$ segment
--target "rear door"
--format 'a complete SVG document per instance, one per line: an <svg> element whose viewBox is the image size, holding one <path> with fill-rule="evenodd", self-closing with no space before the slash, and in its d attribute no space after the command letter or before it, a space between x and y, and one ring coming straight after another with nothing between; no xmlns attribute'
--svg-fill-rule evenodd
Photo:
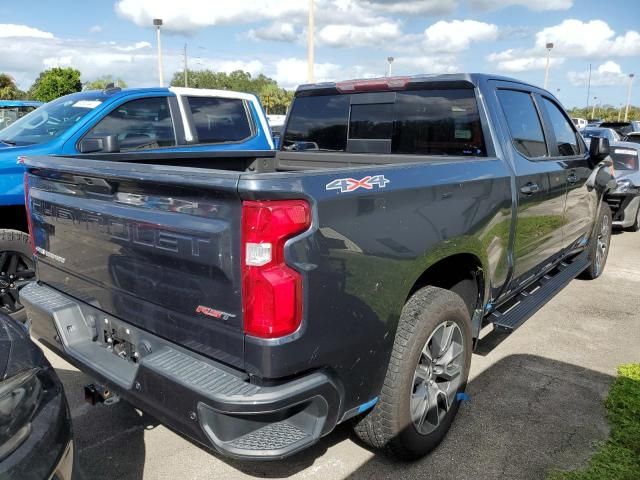
<svg viewBox="0 0 640 480"><path fill-rule="evenodd" d="M243 340L240 286L240 232L241 202L237 194L238 173L176 167L154 166L73 158L58 158L29 174L29 202L37 256L39 280L120 319L192 350L238 367L243 366Z"/></svg>
<svg viewBox="0 0 640 480"><path fill-rule="evenodd" d="M583 141L572 123L558 104L549 97L540 94L537 98L545 117L545 131L549 140L550 161L555 161L564 169L563 173L567 188L566 206L564 214L564 232L563 247L568 248L585 244L588 239L597 207L597 195L587 189L586 183L592 171Z"/></svg>
<svg viewBox="0 0 640 480"><path fill-rule="evenodd" d="M527 281L548 264L563 249L563 233L566 187L565 168L550 155L545 132L542 125L541 116L534 94L516 85L498 82L497 96L503 112L503 120L511 138L511 148L507 149L511 154L516 175L517 214L514 250L514 267L512 288Z"/></svg>

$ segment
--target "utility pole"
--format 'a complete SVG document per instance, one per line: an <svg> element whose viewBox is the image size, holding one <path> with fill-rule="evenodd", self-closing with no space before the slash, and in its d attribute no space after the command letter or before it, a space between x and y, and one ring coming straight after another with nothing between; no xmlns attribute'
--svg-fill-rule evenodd
<svg viewBox="0 0 640 480"><path fill-rule="evenodd" d="M593 97L594 103L592 110L591 118L595 120L595 112L597 104L597 96L595 96Z"/></svg>
<svg viewBox="0 0 640 480"><path fill-rule="evenodd" d="M633 82L634 74L630 72L629 76L628 89L627 96L627 100L625 112L624 121L627 122L628 120L628 116L631 98L632 80Z"/></svg>
<svg viewBox="0 0 640 480"><path fill-rule="evenodd" d="M545 72L544 84L544 88L547 89L549 73L550 61L550 55L551 51L554 46L554 44L550 42L548 42L547 44L546 42L547 54Z"/></svg>
<svg viewBox="0 0 640 480"><path fill-rule="evenodd" d="M188 69L187 50L187 45L185 42L184 49L184 86L188 88Z"/></svg>
<svg viewBox="0 0 640 480"><path fill-rule="evenodd" d="M161 87L164 85L163 70L162 50L161 45L161 39L160 28L163 24L162 19L153 19L153 24L156 28L157 38L158 62L158 67L159 83Z"/></svg>
<svg viewBox="0 0 640 480"><path fill-rule="evenodd" d="M591 74L592 66L593 65L589 64L589 70L588 83L587 94L586 111L588 115L590 92Z"/></svg>
<svg viewBox="0 0 640 480"><path fill-rule="evenodd" d="M314 78L314 0L309 0L308 25L307 47L307 51L308 59L307 58L308 66L307 79L308 83L314 83L315 79Z"/></svg>

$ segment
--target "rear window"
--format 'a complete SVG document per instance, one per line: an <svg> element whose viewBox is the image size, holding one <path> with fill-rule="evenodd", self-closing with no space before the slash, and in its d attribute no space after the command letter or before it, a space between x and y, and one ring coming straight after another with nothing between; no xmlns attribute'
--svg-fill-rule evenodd
<svg viewBox="0 0 640 480"><path fill-rule="evenodd" d="M613 161L614 170L638 170L638 150L631 148L620 148L616 147L610 152L610 156Z"/></svg>
<svg viewBox="0 0 640 480"><path fill-rule="evenodd" d="M239 99L222 98L200 97L193 96L188 98L198 143L218 143L240 141L252 136L251 126L243 100Z"/></svg>
<svg viewBox="0 0 640 480"><path fill-rule="evenodd" d="M341 152L415 154L429 155L487 156L474 90L470 89L446 89L397 92L390 102L388 94L381 94L379 104L374 94L330 95L295 98L283 142L283 149L296 151L309 150Z"/></svg>

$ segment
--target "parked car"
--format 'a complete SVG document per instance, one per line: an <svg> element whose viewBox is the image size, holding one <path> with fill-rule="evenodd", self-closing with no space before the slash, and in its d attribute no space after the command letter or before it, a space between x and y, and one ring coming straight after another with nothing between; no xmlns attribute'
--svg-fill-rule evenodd
<svg viewBox="0 0 640 480"><path fill-rule="evenodd" d="M572 118L572 120L574 124L580 130L586 127L588 123L586 119L582 118Z"/></svg>
<svg viewBox="0 0 640 480"><path fill-rule="evenodd" d="M0 130L1 130L7 127L30 112L42 105L44 103L37 101L15 100L0 100Z"/></svg>
<svg viewBox="0 0 640 480"><path fill-rule="evenodd" d="M180 152L157 157L135 154L27 158L27 200L39 281L25 286L19 294L32 324L32 334L110 390L197 442L236 458L278 459L305 449L343 422L354 421L356 433L366 443L405 458L418 458L434 448L446 434L464 397L472 353L482 327L491 324L499 332L512 332L576 276L592 279L603 273L609 249L612 213L602 198L612 183L607 139L593 138L589 152L567 113L549 92L516 80L475 73L361 80L300 86L294 96L279 151L230 156L220 151L191 157L188 168ZM191 207L177 212L166 207L177 201Z"/></svg>
<svg viewBox="0 0 640 480"><path fill-rule="evenodd" d="M238 92L170 87L129 89L110 88L103 91L85 91L65 96L46 104L0 132L0 256L6 252L15 259L13 271L7 269L0 271L0 281L11 285L10 294L0 295L0 311L19 317L23 317L22 307L16 297L19 287L33 278L33 265L27 232L23 184L24 167L16 163L19 157L26 155L63 155L93 152L113 153L134 151L165 152L187 151L192 152L248 150L271 150L274 146L265 115L255 95Z"/></svg>
<svg viewBox="0 0 640 480"><path fill-rule="evenodd" d="M602 128L610 128L616 131L621 138L622 138L632 132L640 131L640 121L631 121L629 122L604 122L599 125Z"/></svg>
<svg viewBox="0 0 640 480"><path fill-rule="evenodd" d="M623 141L627 142L636 143L640 143L640 131L636 131L638 132L632 132L628 134L624 137Z"/></svg>
<svg viewBox="0 0 640 480"><path fill-rule="evenodd" d="M613 215L613 226L627 229L634 232L640 230L640 171L639 162L640 144L627 142L616 142L611 145L610 155L612 159L617 183L616 189L611 191L606 198Z"/></svg>
<svg viewBox="0 0 640 480"><path fill-rule="evenodd" d="M600 137L605 138L611 143L620 141L621 139L620 135L614 130L610 128L588 127L580 131L580 133L588 145L592 137Z"/></svg>
<svg viewBox="0 0 640 480"><path fill-rule="evenodd" d="M0 312L0 478L8 480L40 480L44 479L71 480L73 472L74 456L70 413L61 382L42 352L31 340L23 325Z"/></svg>

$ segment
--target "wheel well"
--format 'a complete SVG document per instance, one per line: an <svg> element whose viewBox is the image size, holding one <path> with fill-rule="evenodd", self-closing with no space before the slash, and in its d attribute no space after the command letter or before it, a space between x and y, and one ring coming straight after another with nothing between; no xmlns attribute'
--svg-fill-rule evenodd
<svg viewBox="0 0 640 480"><path fill-rule="evenodd" d="M26 208L22 205L18 205L16 206L4 206L0 207L0 229L10 229L17 230L28 233L28 230L26 214Z"/></svg>
<svg viewBox="0 0 640 480"><path fill-rule="evenodd" d="M467 305L471 316L476 308L480 308L484 291L484 281L482 265L479 259L471 254L458 254L441 260L430 267L420 276L413 286L407 298L411 297L416 291L426 286L433 286L452 291L460 295Z"/></svg>

